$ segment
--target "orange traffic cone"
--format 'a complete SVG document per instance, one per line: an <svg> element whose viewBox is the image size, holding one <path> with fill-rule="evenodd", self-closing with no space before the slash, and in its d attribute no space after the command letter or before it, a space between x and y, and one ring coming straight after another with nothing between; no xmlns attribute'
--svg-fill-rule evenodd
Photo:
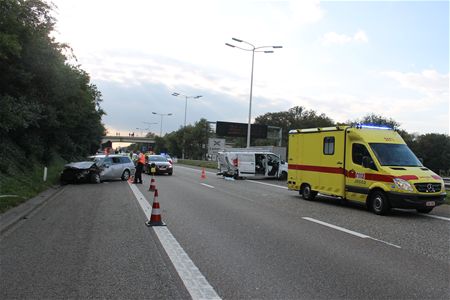
<svg viewBox="0 0 450 300"><path fill-rule="evenodd" d="M162 220L160 212L160 208L159 203L157 199L158 195L158 190L156 189L154 193L154 199L151 213L150 220L145 223L148 226L166 226L166 225Z"/></svg>
<svg viewBox="0 0 450 300"><path fill-rule="evenodd" d="M206 175L205 168L202 168L201 178L200 176L201 179L206 179Z"/></svg>
<svg viewBox="0 0 450 300"><path fill-rule="evenodd" d="M154 177L152 176L150 183L149 190L150 191L154 191L156 190L156 186Z"/></svg>

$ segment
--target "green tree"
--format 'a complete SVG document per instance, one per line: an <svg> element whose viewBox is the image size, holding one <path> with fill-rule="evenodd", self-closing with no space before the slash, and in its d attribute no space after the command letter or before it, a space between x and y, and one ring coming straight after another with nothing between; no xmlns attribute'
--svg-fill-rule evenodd
<svg viewBox="0 0 450 300"><path fill-rule="evenodd" d="M208 139L210 135L210 129L209 124L206 119L202 118L192 126L193 125L186 126L186 128L180 129L184 132L185 152L185 158L196 159L198 160L206 158Z"/></svg>
<svg viewBox="0 0 450 300"><path fill-rule="evenodd" d="M394 129L399 129L400 125L400 124L391 118L387 118L383 116L374 114L373 113L367 115L360 119L358 119L351 121L347 121L347 125L352 125L361 124L379 126L383 126L388 127Z"/></svg>
<svg viewBox="0 0 450 300"><path fill-rule="evenodd" d="M49 162L53 152L67 159L89 155L97 149L105 130L101 120L104 112L100 107L101 95L96 86L90 83L89 75L77 66L70 65L62 53L68 46L56 42L50 35L54 28L55 21L50 14L51 7L42 0L0 0L0 70L0 126L0 133L3 143L11 145L0 149L2 157L9 157L8 164L14 159L14 154L4 149L18 149L31 159L35 159L41 162ZM0 172L6 172L8 168L4 162L0 162Z"/></svg>
<svg viewBox="0 0 450 300"><path fill-rule="evenodd" d="M307 110L301 106L298 106L291 108L287 111L278 112L274 113L267 113L261 116L258 116L255 120L255 124L261 124L279 127L283 128L282 129L282 146L287 146L288 140L288 134L291 129L322 127L333 126L334 124L333 120L328 117L324 114L318 114L313 110Z"/></svg>
<svg viewBox="0 0 450 300"><path fill-rule="evenodd" d="M443 134L430 133L430 134L421 135L416 138L412 147L411 147L417 156L423 159L423 164L438 174L448 174L450 171L450 136Z"/></svg>

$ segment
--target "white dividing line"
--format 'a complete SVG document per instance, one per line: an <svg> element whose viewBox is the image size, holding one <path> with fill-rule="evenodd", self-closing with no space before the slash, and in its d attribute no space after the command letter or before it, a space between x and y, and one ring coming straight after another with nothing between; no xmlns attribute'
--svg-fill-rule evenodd
<svg viewBox="0 0 450 300"><path fill-rule="evenodd" d="M303 219L320 224L337 230L356 236L362 238L372 239L373 240L384 243L391 246L398 248L402 248L400 246L381 240L362 234L354 231L350 230L334 225L318 220L312 218L306 217L302 217Z"/></svg>
<svg viewBox="0 0 450 300"><path fill-rule="evenodd" d="M200 184L209 188L213 188L214 190L215 187L204 183L200 183Z"/></svg>
<svg viewBox="0 0 450 300"><path fill-rule="evenodd" d="M450 221L450 218L440 216L434 215L425 214L421 214L419 215L432 218L448 221Z"/></svg>
<svg viewBox="0 0 450 300"><path fill-rule="evenodd" d="M288 189L287 187L273 184L266 183L252 180L246 180L246 182L250 182L254 183L259 184L270 186L283 189Z"/></svg>
<svg viewBox="0 0 450 300"><path fill-rule="evenodd" d="M200 271L195 265L181 246L176 240L167 227L153 227L154 230L167 254L172 262L175 268L187 289L193 299L221 299ZM130 184L129 185L146 216L150 216L152 207L139 190L136 185Z"/></svg>

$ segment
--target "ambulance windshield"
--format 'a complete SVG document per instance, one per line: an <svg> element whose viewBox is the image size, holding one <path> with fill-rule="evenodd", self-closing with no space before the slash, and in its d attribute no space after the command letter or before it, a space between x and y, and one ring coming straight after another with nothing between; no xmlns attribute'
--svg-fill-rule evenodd
<svg viewBox="0 0 450 300"><path fill-rule="evenodd" d="M416 167L421 167L422 165L418 158L414 154L405 144L399 144L377 143L370 143L370 145L377 158L379 162L382 166L393 166Z"/></svg>

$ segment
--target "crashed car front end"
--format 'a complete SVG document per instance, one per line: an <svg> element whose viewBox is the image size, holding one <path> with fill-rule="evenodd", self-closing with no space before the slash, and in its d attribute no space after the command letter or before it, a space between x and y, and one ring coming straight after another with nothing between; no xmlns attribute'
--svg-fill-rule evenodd
<svg viewBox="0 0 450 300"><path fill-rule="evenodd" d="M91 161L81 162L72 163L65 165L64 169L61 174L60 178L61 184L69 183L96 182L96 177L100 175L101 170L96 163Z"/></svg>

